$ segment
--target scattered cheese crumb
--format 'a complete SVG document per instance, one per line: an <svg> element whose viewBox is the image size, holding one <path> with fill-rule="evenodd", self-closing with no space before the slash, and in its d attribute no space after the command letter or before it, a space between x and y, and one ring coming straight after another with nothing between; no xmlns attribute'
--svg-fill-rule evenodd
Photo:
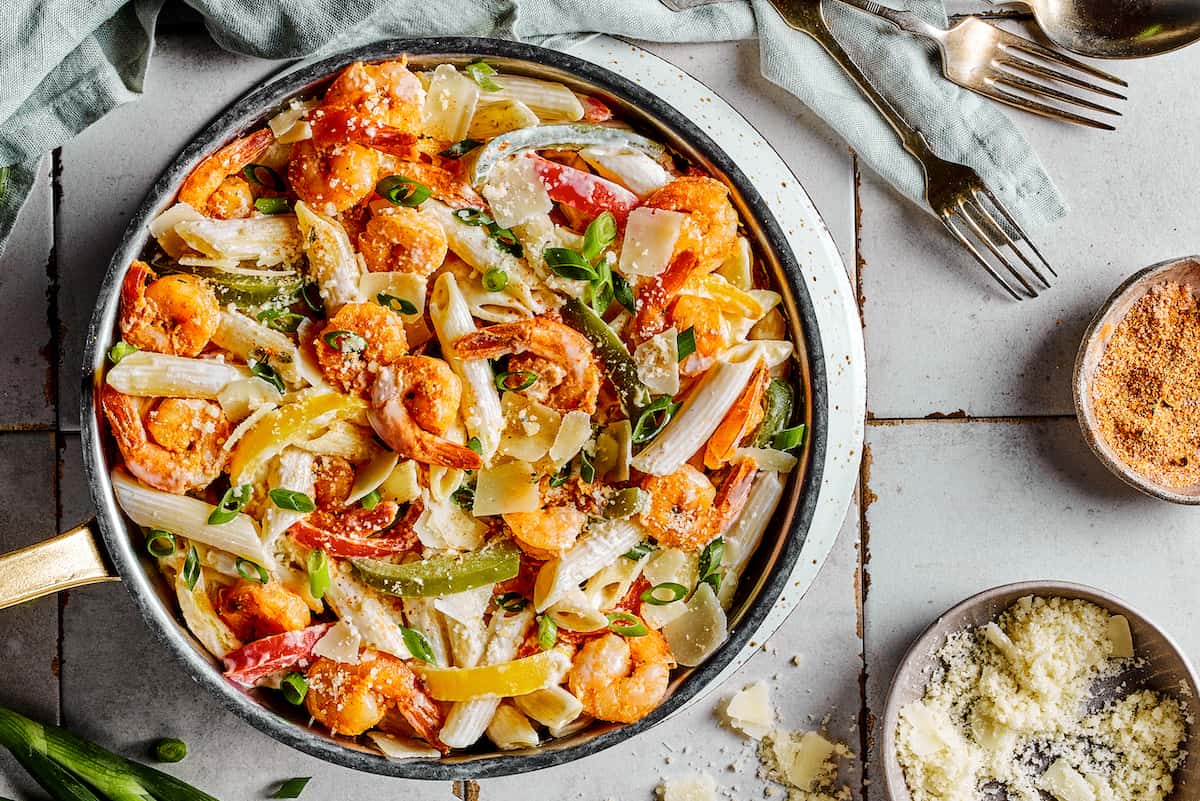
<svg viewBox="0 0 1200 801"><path fill-rule="evenodd" d="M774 730L761 741L760 758L767 777L788 787L788 801L846 801L852 797L850 788L837 782L837 760L854 756L844 744L829 741L816 732L793 732Z"/></svg>
<svg viewBox="0 0 1200 801"><path fill-rule="evenodd" d="M730 726L756 740L760 740L770 732L774 724L774 711L770 704L769 687L765 681L758 681L733 695L725 707L725 714Z"/></svg>
<svg viewBox="0 0 1200 801"><path fill-rule="evenodd" d="M661 801L716 801L716 783L712 776L706 773L696 775L672 778L664 780L658 787L658 794Z"/></svg>

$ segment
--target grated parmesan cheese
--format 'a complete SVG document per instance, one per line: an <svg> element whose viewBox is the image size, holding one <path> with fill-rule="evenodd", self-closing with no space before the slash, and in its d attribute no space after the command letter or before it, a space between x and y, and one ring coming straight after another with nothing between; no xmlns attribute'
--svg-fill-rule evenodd
<svg viewBox="0 0 1200 801"><path fill-rule="evenodd" d="M816 732L792 732L775 729L761 741L759 755L767 777L788 788L788 801L848 801L853 796L849 787L838 783L838 760L854 757L844 744L830 741Z"/></svg>
<svg viewBox="0 0 1200 801"><path fill-rule="evenodd" d="M984 785L1000 786L1011 801L1042 801L1045 792L1058 801L1164 801L1173 790L1172 772L1183 760L1181 746L1186 736L1184 708L1178 701L1143 689L1108 702L1096 713L1093 689L1101 679L1112 685L1134 652L1127 621L1083 600L1025 597L1012 604L995 622L951 635L938 654L941 663L922 698L903 707L897 729L897 754L913 801L977 801Z"/></svg>

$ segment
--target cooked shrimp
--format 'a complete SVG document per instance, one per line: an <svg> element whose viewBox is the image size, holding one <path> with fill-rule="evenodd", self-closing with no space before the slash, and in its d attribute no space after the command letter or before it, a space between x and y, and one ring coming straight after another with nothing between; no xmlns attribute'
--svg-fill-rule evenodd
<svg viewBox="0 0 1200 801"><path fill-rule="evenodd" d="M220 617L241 640L247 642L283 632L299 630L308 626L311 620L309 607L301 597L287 589L277 581L269 581L264 584L240 579L235 585L220 591L217 610Z"/></svg>
<svg viewBox="0 0 1200 801"><path fill-rule="evenodd" d="M167 492L180 493L205 487L219 476L224 465L226 454L222 447L230 432L230 425L219 405L213 402L195 399L165 399L150 411L151 420L148 424L142 415L152 402L124 394L105 384L101 392L101 404L128 471L147 485ZM157 441L160 436L168 442Z"/></svg>
<svg viewBox="0 0 1200 801"><path fill-rule="evenodd" d="M704 455L704 463L707 468L714 470L721 468L732 458L734 449L747 435L755 430L762 421L765 413L762 402L770 377L769 371L764 361L760 360L747 386L735 401L731 408L708 441Z"/></svg>
<svg viewBox="0 0 1200 801"><path fill-rule="evenodd" d="M275 141L274 135L268 127L228 144L204 159L186 178L179 191L178 200L188 204L204 215L225 219L250 216L253 209L253 193L249 184L238 174L245 167L260 159Z"/></svg>
<svg viewBox="0 0 1200 801"><path fill-rule="evenodd" d="M391 709L398 711L418 735L433 744L438 745L437 735L442 723L442 711L436 702L426 693L418 676L407 664L394 656L368 648L361 651L358 664L340 663L324 657L317 658L307 670L308 691L305 702L308 712L333 733L355 736L375 727Z"/></svg>
<svg viewBox="0 0 1200 801"><path fill-rule="evenodd" d="M446 167L413 158L401 159L386 154L381 156L381 174L397 174L417 181L429 188L433 197L456 209L461 208L483 208L485 204L480 195L455 171Z"/></svg>
<svg viewBox="0 0 1200 801"><path fill-rule="evenodd" d="M707 525L716 495L716 490L706 475L691 465L686 464L674 473L664 476L646 476L641 485L650 495L649 507L639 516L644 527L662 545L688 551L699 551L711 540Z"/></svg>
<svg viewBox="0 0 1200 801"><path fill-rule="evenodd" d="M734 338L732 325L729 318L724 314L718 302L701 296L684 294L678 297L669 310L668 319L678 332L693 328L696 347L695 351L680 364L681 373L685 375L695 375L709 369L722 352L732 344Z"/></svg>
<svg viewBox="0 0 1200 801"><path fill-rule="evenodd" d="M121 291L119 326L124 340L140 349L175 355L194 356L201 352L209 342L219 323L220 307L212 288L200 277L186 274L171 275L160 278L142 261L134 261L125 275Z"/></svg>
<svg viewBox="0 0 1200 801"><path fill-rule="evenodd" d="M369 270L373 272L399 271L427 277L440 267L445 260L448 248L445 230L436 218L412 208L393 207L374 214L357 240L359 249Z"/></svg>
<svg viewBox="0 0 1200 801"><path fill-rule="evenodd" d="M510 529L517 544L526 554L535 559L548 560L562 556L575 542L587 521L587 517L582 511L570 506L550 506L536 511L505 514L503 519Z"/></svg>
<svg viewBox="0 0 1200 801"><path fill-rule="evenodd" d="M695 253L689 250L678 253L664 271L647 282L639 290L636 304L637 312L632 328L635 341L640 343L667 329L667 312L680 291L696 269L697 261Z"/></svg>
<svg viewBox="0 0 1200 801"><path fill-rule="evenodd" d="M745 457L732 462L716 493L712 510L708 517L705 536L707 543L723 535L738 518L749 496L757 470L757 465L752 458Z"/></svg>
<svg viewBox="0 0 1200 801"><path fill-rule="evenodd" d="M375 303L351 303L342 307L328 321L321 334L313 341L320 370L327 380L344 392L365 396L375 376L382 367L392 364L405 355L408 345L403 322L400 316Z"/></svg>
<svg viewBox="0 0 1200 801"><path fill-rule="evenodd" d="M668 688L670 671L676 664L664 637L653 628L644 636L626 638L614 633L590 640L576 652L568 678L569 689L580 701L586 713L600 720L623 723L633 723L643 718L655 709L663 699Z"/></svg>
<svg viewBox="0 0 1200 801"><path fill-rule="evenodd" d="M677 248L692 247L694 241L701 271L710 272L722 264L733 249L737 234L738 216L729 199L728 189L721 181L701 176L683 176L675 179L658 190L646 200L646 206L686 213L699 229L691 235L684 236Z"/></svg>
<svg viewBox="0 0 1200 801"><path fill-rule="evenodd" d="M355 466L348 460L340 456L322 455L316 458L314 468L314 501L319 508L338 509L343 506L353 487L356 477Z"/></svg>
<svg viewBox="0 0 1200 801"><path fill-rule="evenodd" d="M407 356L380 370L372 391L369 419L377 434L402 458L410 458L422 463L464 469L478 469L483 466L479 454L466 447L442 438L458 413L462 389L460 379L443 360L423 356Z"/></svg>
<svg viewBox="0 0 1200 801"><path fill-rule="evenodd" d="M425 92L421 82L406 66L405 61L390 61L374 64L354 63L345 68L330 85L323 99L323 105L349 107L380 123L414 133L420 133Z"/></svg>
<svg viewBox="0 0 1200 801"><path fill-rule="evenodd" d="M529 370L539 377L524 393L563 412L580 409L590 414L595 413L601 381L600 373L595 363L590 342L581 334L559 321L546 317L535 318L489 326L460 338L453 347L463 359L496 358L506 354L515 354L508 364L511 371Z"/></svg>

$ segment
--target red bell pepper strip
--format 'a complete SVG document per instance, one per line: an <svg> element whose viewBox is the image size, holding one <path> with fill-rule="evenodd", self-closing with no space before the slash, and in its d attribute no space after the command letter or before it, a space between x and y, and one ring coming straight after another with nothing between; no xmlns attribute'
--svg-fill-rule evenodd
<svg viewBox="0 0 1200 801"><path fill-rule="evenodd" d="M613 115L607 105L592 96L580 94L578 96L584 110L582 121L592 123L604 122L612 119Z"/></svg>
<svg viewBox="0 0 1200 801"><path fill-rule="evenodd" d="M247 687L253 686L261 679L271 674L297 665L309 659L313 650L332 624L324 623L298 630L290 631L253 641L224 656L225 677L234 683Z"/></svg>
<svg viewBox="0 0 1200 801"><path fill-rule="evenodd" d="M418 539L412 527L421 513L421 504L411 504L404 517L396 521L399 505L394 502L381 502L371 510L355 509L343 513L316 512L290 526L289 533L298 544L311 550L320 549L332 558L370 558L387 556L408 551L416 546ZM385 535L373 536L386 529Z"/></svg>
<svg viewBox="0 0 1200 801"><path fill-rule="evenodd" d="M531 156L536 172L544 185L551 200L579 210L592 218L605 211L611 212L619 224L623 224L630 211L640 203L638 196L618 184L588 172L535 156Z"/></svg>

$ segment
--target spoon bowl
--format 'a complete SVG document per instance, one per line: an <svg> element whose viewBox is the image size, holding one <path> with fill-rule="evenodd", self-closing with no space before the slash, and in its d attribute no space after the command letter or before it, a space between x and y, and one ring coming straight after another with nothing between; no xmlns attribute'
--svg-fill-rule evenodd
<svg viewBox="0 0 1200 801"><path fill-rule="evenodd" d="M1019 0L1033 13L1040 28L1053 43L1064 49L1086 56L1110 59L1129 59L1153 56L1183 47L1200 39L1200 4L1194 0Z"/></svg>

